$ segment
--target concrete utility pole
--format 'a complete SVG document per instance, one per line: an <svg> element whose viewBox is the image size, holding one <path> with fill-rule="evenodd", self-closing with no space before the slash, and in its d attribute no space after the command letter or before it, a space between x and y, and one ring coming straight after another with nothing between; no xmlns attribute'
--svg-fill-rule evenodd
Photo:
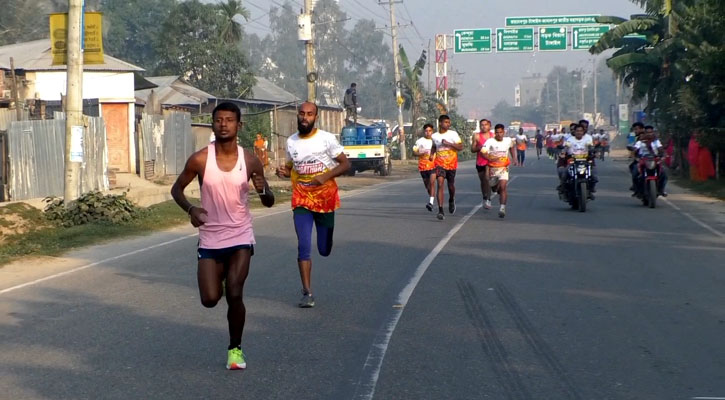
<svg viewBox="0 0 725 400"><path fill-rule="evenodd" d="M404 122L402 109L403 101L401 93L401 77L399 68L398 53L399 53L397 37L397 26L395 18L394 7L394 3L401 3L401 1L394 1L392 0L386 3L378 3L381 4L388 4L390 9L391 33L392 39L393 55L396 95L396 99L398 106L399 143L400 147L401 160L407 160L407 150L405 142Z"/></svg>
<svg viewBox="0 0 725 400"><path fill-rule="evenodd" d="M593 117L594 121L591 122L596 126L597 117L598 101L598 93L597 70L597 62L596 58L594 58L593 63L593 68L594 102L594 112Z"/></svg>
<svg viewBox="0 0 725 400"><path fill-rule="evenodd" d="M67 37L67 78L66 101L65 164L65 176L64 197L66 208L71 200L75 200L79 195L79 176L81 161L71 154L72 149L76 151L79 141L82 145L83 122L82 109L82 94L83 60L81 50L82 0L69 0L69 5Z"/></svg>
<svg viewBox="0 0 725 400"><path fill-rule="evenodd" d="M22 121L23 108L20 99L19 89L17 81L17 77L15 71L14 58L10 58L11 77L12 81L11 84L13 100L15 104L16 114L16 121Z"/></svg>
<svg viewBox="0 0 725 400"><path fill-rule="evenodd" d="M306 99L310 102L316 103L316 64L315 59L314 36L312 32L310 39L306 41L305 47L306 49L307 82L308 94ZM313 8L313 0L305 0L305 15L309 16L309 20L311 24ZM313 32L311 25L310 27L311 31Z"/></svg>
<svg viewBox="0 0 725 400"><path fill-rule="evenodd" d="M556 80L557 87L557 91L556 95L557 99L557 123L560 123L561 119L560 95L560 74L557 70L557 82Z"/></svg>

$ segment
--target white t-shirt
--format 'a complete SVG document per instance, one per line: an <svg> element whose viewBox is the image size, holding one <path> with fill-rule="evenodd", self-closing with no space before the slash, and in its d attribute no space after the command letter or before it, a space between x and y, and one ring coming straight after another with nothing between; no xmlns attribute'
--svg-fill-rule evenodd
<svg viewBox="0 0 725 400"><path fill-rule="evenodd" d="M514 145L512 138L508 137L504 137L500 142L494 138L491 138L486 141L481 149L481 153L488 155L490 165L495 168L507 166L510 162L509 151Z"/></svg>
<svg viewBox="0 0 725 400"><path fill-rule="evenodd" d="M338 164L335 158L343 152L343 146L340 145L336 137L331 133L319 129L310 137L301 138L298 133L294 134L287 139L287 161L293 163L293 167L298 174L303 175L316 175L337 166Z"/></svg>
<svg viewBox="0 0 725 400"><path fill-rule="evenodd" d="M640 156L646 155L650 153L649 149L645 141L637 141L634 146L636 154ZM659 139L655 139L651 144L652 148L655 152L655 156L659 149L663 147Z"/></svg>
<svg viewBox="0 0 725 400"><path fill-rule="evenodd" d="M567 150L567 154L577 156L584 156L588 155L589 146L593 146L593 141L591 135L584 135L581 139L577 139L574 135L565 142L565 146Z"/></svg>
<svg viewBox="0 0 725 400"><path fill-rule="evenodd" d="M431 138L436 146L437 151L450 150L454 148L442 144L442 140L444 139L452 143L461 143L461 139L458 133L452 130L449 130L444 133L436 132L431 136Z"/></svg>
<svg viewBox="0 0 725 400"><path fill-rule="evenodd" d="M425 154L430 154L432 149L433 141L432 139L428 139L424 137L420 137L415 143L413 149L415 151L420 155Z"/></svg>
<svg viewBox="0 0 725 400"><path fill-rule="evenodd" d="M528 142L528 138L527 137L525 134L518 134L520 135L516 135L515 139L517 144Z"/></svg>

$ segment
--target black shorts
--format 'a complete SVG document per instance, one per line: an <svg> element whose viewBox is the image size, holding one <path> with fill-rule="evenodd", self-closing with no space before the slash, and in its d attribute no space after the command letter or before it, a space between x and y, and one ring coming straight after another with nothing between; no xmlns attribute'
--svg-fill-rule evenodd
<svg viewBox="0 0 725 400"><path fill-rule="evenodd" d="M476 165L476 169L478 173L485 172L488 165L482 166Z"/></svg>
<svg viewBox="0 0 725 400"><path fill-rule="evenodd" d="M248 249L251 251L251 255L254 255L254 246L251 244L242 244L240 245L218 249L214 249L198 248L197 253L198 259L213 259L222 262L227 261L232 254L241 249Z"/></svg>
<svg viewBox="0 0 725 400"><path fill-rule="evenodd" d="M441 166L437 166L436 169L436 176L439 177L443 177L451 183L453 183L455 179L456 171L458 170L453 170L445 169Z"/></svg>
<svg viewBox="0 0 725 400"><path fill-rule="evenodd" d="M435 169L430 169L432 170L420 171L419 171L421 176L424 181L424 182L428 182L435 171Z"/></svg>

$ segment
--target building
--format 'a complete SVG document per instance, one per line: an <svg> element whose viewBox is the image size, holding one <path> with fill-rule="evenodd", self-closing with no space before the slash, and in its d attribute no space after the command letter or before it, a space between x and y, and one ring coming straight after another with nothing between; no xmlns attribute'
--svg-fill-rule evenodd
<svg viewBox="0 0 725 400"><path fill-rule="evenodd" d="M515 90L515 104L518 106L537 106L541 104L542 100L542 92L546 85L547 79L539 74L535 74L531 76L523 78Z"/></svg>
<svg viewBox="0 0 725 400"><path fill-rule="evenodd" d="M105 54L104 64L84 65L83 84L84 114L103 117L106 129L109 163L109 168L121 172L135 172L136 160L136 146L134 112L135 97L134 90L140 87L154 87L140 76L141 68ZM66 91L66 65L52 65L52 56L49 38L23 43L0 46L0 68L5 76L4 82L0 90L0 96L9 95L10 86L7 78L11 72L10 59L13 58L19 94L22 103L29 99L41 100L55 105L60 110L60 103Z"/></svg>

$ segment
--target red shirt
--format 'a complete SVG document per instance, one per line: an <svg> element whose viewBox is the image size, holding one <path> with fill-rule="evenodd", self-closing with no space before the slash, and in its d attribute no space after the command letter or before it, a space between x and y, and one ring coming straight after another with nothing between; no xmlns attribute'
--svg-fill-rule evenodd
<svg viewBox="0 0 725 400"><path fill-rule="evenodd" d="M483 146L484 143L490 138L495 137L493 132L484 133L480 131L477 135L479 145ZM485 166L489 164L489 160L484 157L480 152L477 153L476 166Z"/></svg>

